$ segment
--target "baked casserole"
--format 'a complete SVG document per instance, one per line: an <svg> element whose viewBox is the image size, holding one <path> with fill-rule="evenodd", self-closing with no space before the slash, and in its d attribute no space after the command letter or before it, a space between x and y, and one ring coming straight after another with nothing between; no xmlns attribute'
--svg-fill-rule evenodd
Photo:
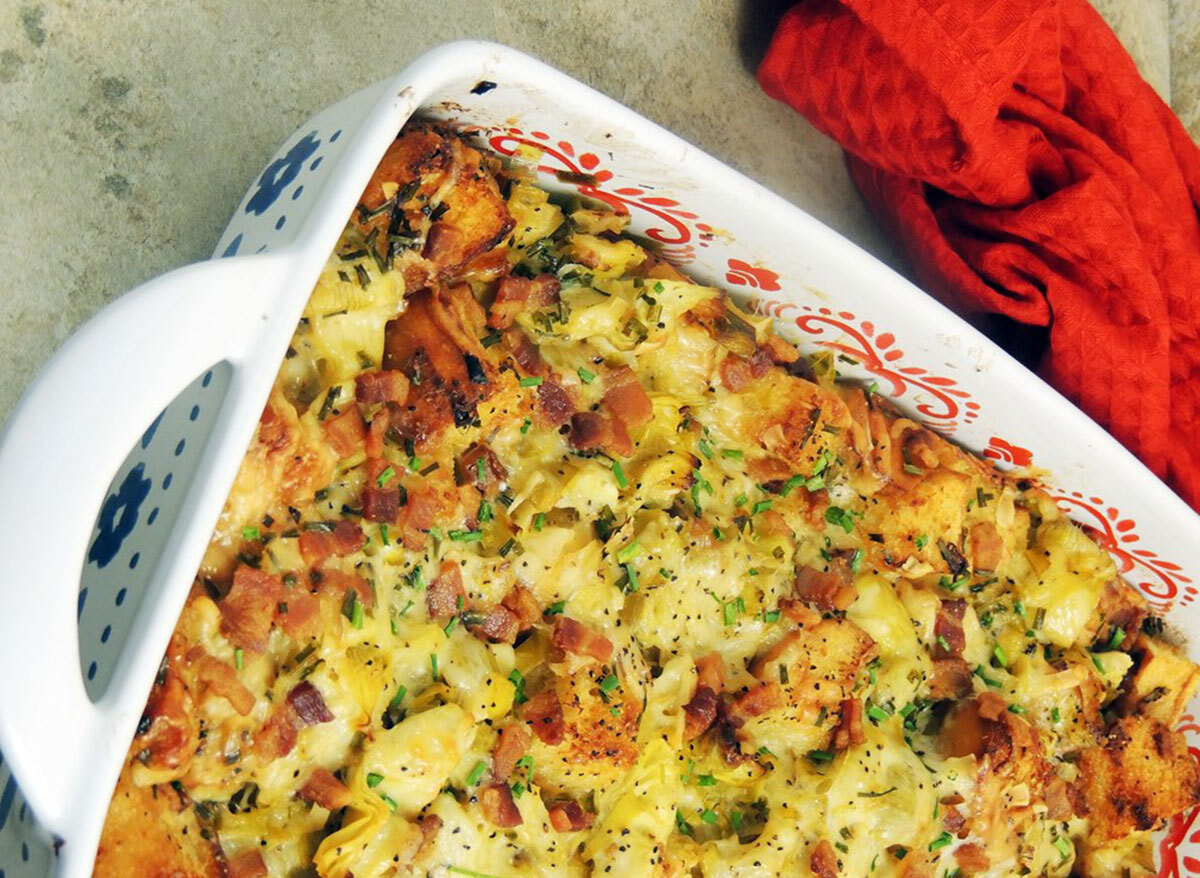
<svg viewBox="0 0 1200 878"><path fill-rule="evenodd" d="M1031 473L1002 473L898 412L872 388L841 381L830 353L805 356L717 289L695 283L624 232L628 218L602 204L550 198L518 161L503 163L436 125L409 124L386 153L313 292L171 642L111 805L96 863L96 875L292 876L517 875L1152 876L1152 832L1200 799L1200 772L1176 727L1199 674L1103 551L1059 510Z"/></svg>

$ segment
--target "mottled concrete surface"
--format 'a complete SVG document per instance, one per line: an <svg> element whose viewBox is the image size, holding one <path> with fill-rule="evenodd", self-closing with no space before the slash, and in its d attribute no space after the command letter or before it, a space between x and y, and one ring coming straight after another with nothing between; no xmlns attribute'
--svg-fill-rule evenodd
<svg viewBox="0 0 1200 878"><path fill-rule="evenodd" d="M10 0L0 4L0 172L0 346L8 354L0 377L0 416L7 412L35 370L70 332L106 302L138 283L173 267L207 256L245 188L277 146L307 116L346 93L403 67L428 47L463 36L495 39L531 53L602 90L751 175L886 259L890 250L850 187L837 148L792 111L761 94L750 73L775 18L789 3L778 0L677 0L666 4L633 0L391 0L236 2L229 0ZM1197 132L1200 128L1200 61L1191 50L1200 35L1199 0L1103 0L1104 10L1153 83Z"/></svg>

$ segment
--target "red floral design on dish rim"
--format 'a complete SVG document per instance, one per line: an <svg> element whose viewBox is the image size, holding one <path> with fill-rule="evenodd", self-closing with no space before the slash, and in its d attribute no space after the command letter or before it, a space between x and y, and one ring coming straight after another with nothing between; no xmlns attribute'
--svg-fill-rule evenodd
<svg viewBox="0 0 1200 878"><path fill-rule="evenodd" d="M1159 869L1156 878L1198 878L1200 874L1200 859L1184 851L1195 851L1200 842L1200 829L1196 826L1200 818L1200 806L1170 818L1165 835L1159 842ZM1185 714L1178 728L1193 742L1200 736L1200 725L1192 714ZM1200 750L1192 745L1189 750L1193 758L1200 762Z"/></svg>

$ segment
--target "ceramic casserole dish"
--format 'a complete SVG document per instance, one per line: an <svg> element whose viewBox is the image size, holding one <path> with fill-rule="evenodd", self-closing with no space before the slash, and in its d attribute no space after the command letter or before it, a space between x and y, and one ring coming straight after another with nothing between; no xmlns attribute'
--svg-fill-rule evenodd
<svg viewBox="0 0 1200 878"><path fill-rule="evenodd" d="M168 639L305 302L365 183L397 131L413 115L450 122L496 153L536 158L541 186L605 201L632 217L631 228L697 280L730 288L804 350L829 349L841 354L844 375L878 384L908 415L1004 467L1038 467L1059 504L1112 553L1121 572L1175 628L1188 633L1199 624L1200 518L1103 430L970 326L885 266L796 208L624 107L525 55L488 43L460 42L434 49L397 76L359 92L313 117L288 139L251 187L218 244L215 259L176 271L134 290L96 316L56 354L16 406L0 442L0 479L10 500L0 512L0 553L5 559L0 606L0 878L89 874L109 798ZM1161 875L1200 874L1191 814L1175 819L1160 844ZM1200 746L1200 727L1189 714L1183 722L1191 740Z"/></svg>

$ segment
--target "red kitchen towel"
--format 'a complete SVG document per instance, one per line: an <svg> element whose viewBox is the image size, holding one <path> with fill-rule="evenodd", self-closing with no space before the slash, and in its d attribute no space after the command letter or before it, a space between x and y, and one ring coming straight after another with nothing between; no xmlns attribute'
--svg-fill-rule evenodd
<svg viewBox="0 0 1200 878"><path fill-rule="evenodd" d="M805 0L783 18L758 75L765 92L793 106L846 149L851 177L910 261L920 284L972 320L996 313L1024 325L1023 334L1043 339L1039 368L1045 378L1117 437L1195 508L1200 509L1200 277L1200 152L1176 117L1139 75L1130 57L1098 14L1083 0Z"/></svg>

